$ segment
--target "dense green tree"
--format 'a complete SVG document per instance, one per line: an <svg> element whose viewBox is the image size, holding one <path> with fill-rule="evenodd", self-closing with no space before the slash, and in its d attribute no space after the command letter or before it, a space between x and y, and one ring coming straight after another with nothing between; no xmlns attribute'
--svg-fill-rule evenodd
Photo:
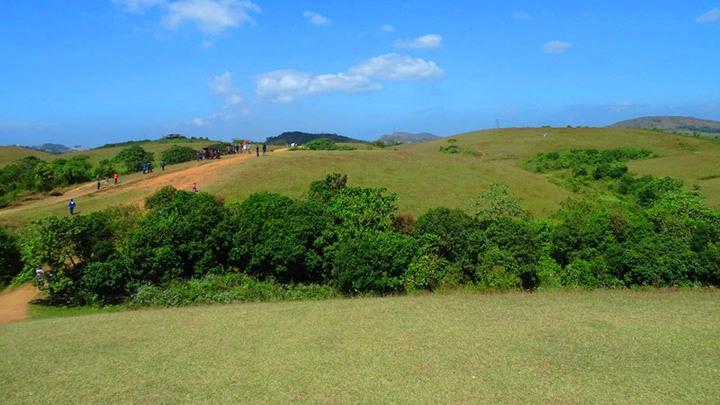
<svg viewBox="0 0 720 405"><path fill-rule="evenodd" d="M195 159L196 151L190 147L177 145L174 145L169 148L165 150L161 153L161 159L167 163L165 164L174 164L191 161Z"/></svg>
<svg viewBox="0 0 720 405"><path fill-rule="evenodd" d="M127 147L120 151L113 160L116 162L122 163L125 167L124 173L133 173L142 170L143 163L148 162L152 162L154 158L154 154L145 150L140 145L133 145L128 147Z"/></svg>

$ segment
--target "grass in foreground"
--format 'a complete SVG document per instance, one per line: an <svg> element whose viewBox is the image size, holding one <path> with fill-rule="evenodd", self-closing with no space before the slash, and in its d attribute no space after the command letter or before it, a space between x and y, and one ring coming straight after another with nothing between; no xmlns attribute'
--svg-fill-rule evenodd
<svg viewBox="0 0 720 405"><path fill-rule="evenodd" d="M271 303L133 311L21 322L0 327L0 375L5 403L32 402L273 402L395 402L412 403L535 402L712 403L720 397L720 365L716 362L720 349L720 292L716 290L652 291L621 291L514 293L490 295L462 294Z"/></svg>

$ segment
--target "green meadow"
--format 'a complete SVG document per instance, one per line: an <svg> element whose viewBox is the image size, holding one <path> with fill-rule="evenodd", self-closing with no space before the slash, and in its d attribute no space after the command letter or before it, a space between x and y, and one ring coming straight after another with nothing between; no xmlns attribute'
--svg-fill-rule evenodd
<svg viewBox="0 0 720 405"><path fill-rule="evenodd" d="M715 403L720 396L720 367L716 359L720 353L720 297L716 290L692 290L546 291L534 293L477 294L460 292L414 296L208 306L141 310L33 320L0 326L0 373L3 403L470 403Z"/></svg>

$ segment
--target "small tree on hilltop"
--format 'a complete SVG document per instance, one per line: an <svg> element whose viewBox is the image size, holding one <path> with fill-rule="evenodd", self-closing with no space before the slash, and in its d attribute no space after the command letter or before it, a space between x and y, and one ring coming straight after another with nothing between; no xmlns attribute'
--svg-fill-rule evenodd
<svg viewBox="0 0 720 405"><path fill-rule="evenodd" d="M508 186L504 184L500 184L496 183L491 186L488 192L482 195L476 204L477 209L476 214L479 219L486 220L491 220L503 217L513 217L523 219L529 219L530 214L521 207L519 199L510 192Z"/></svg>
<svg viewBox="0 0 720 405"><path fill-rule="evenodd" d="M143 163L153 161L154 157L154 154L145 150L141 147L137 145L133 145L122 150L114 159L116 161L122 163L125 167L125 173L131 173L139 171Z"/></svg>

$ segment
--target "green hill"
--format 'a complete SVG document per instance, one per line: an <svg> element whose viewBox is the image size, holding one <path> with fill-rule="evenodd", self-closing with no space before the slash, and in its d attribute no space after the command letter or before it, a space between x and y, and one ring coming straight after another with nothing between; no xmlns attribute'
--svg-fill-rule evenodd
<svg viewBox="0 0 720 405"><path fill-rule="evenodd" d="M45 160L50 160L57 157L56 155L42 151L16 146L0 146L0 167L21 159L28 156L33 156Z"/></svg>
<svg viewBox="0 0 720 405"><path fill-rule="evenodd" d="M417 215L432 207L442 206L473 210L476 199L494 183L505 183L521 198L523 206L538 216L547 216L554 212L562 201L579 195L556 183L550 175L530 172L523 167L523 161L539 153L577 148L609 149L625 146L641 148L657 153L660 157L629 162L629 169L635 173L677 177L689 188L697 185L712 206L720 207L720 142L711 139L672 135L639 129L611 128L526 128L492 130L466 133L452 137L459 148L466 153L452 154L440 152L440 148L449 145L447 139L380 149L359 148L353 151L333 151L275 152L264 158L233 161L207 162L178 165L169 173L167 183L159 176L150 181L140 175L128 176L123 180L138 182L80 198L79 203L85 212L123 203L137 203L163 185L170 184L185 188L195 180L202 190L217 194L229 201L241 200L254 192L269 191L297 197L306 193L309 183L331 172L347 173L351 184L385 188L399 195L399 210ZM65 197L30 201L16 208L0 210L0 223L18 224L49 213L66 214ZM151 147L159 149L168 145L156 143Z"/></svg>
<svg viewBox="0 0 720 405"><path fill-rule="evenodd" d="M378 141L389 145L410 143L423 142L434 140L440 138L439 136L425 132L419 133L414 133L397 131L391 134L381 136Z"/></svg>
<svg viewBox="0 0 720 405"><path fill-rule="evenodd" d="M622 128L636 128L653 129L671 132L692 133L710 134L711 135L720 136L720 121L700 119L692 117L674 116L648 116L619 122L611 125L609 127Z"/></svg>
<svg viewBox="0 0 720 405"><path fill-rule="evenodd" d="M284 132L277 136L267 138L266 143L270 145L283 145L281 146L289 145L293 143L302 145L314 140L321 139L329 139L337 143L364 143L364 141L358 140L344 136L332 133L308 133L296 131L291 132Z"/></svg>

